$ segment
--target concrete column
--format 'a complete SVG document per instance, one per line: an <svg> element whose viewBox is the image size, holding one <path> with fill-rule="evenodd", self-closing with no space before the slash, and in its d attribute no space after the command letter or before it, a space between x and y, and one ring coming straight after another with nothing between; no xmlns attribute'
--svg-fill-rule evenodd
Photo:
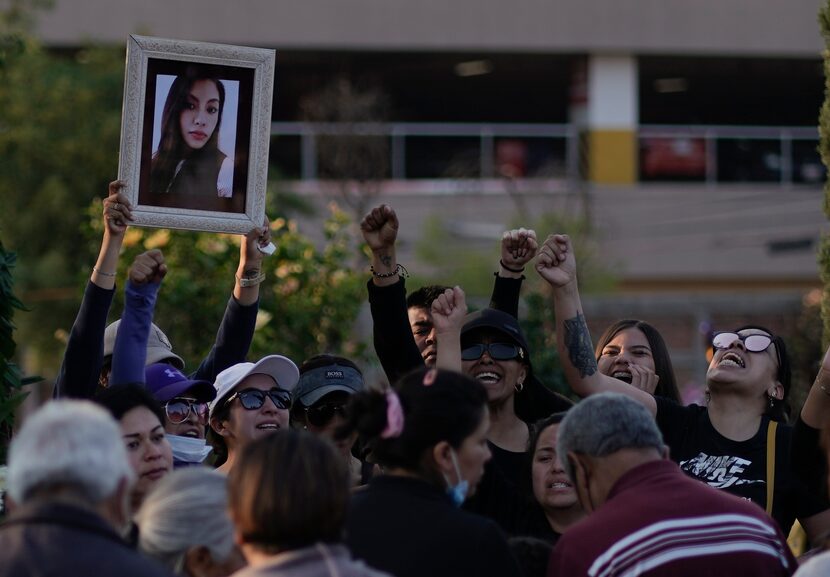
<svg viewBox="0 0 830 577"><path fill-rule="evenodd" d="M636 182L638 175L638 150L637 133L639 120L638 69L636 57L629 55L605 55L595 54L588 57L583 73L575 73L575 82L584 82L584 102L572 101L572 119L581 126L583 137L583 150L587 179L597 184L630 184Z"/></svg>

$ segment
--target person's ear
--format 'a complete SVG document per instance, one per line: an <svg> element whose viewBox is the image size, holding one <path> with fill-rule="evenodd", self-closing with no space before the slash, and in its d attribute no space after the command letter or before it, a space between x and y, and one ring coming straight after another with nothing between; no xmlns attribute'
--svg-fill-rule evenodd
<svg viewBox="0 0 830 577"><path fill-rule="evenodd" d="M517 383L520 385L524 385L528 374L528 370L527 365L522 364L522 367L517 378Z"/></svg>
<svg viewBox="0 0 830 577"><path fill-rule="evenodd" d="M217 434L223 437L230 437L230 432L225 425L225 421L221 420L216 417L211 417L209 421L210 426L213 431Z"/></svg>
<svg viewBox="0 0 830 577"><path fill-rule="evenodd" d="M774 384L767 392L768 395L778 401L783 400L784 396L784 388L782 384L777 380L776 380Z"/></svg>
<svg viewBox="0 0 830 577"><path fill-rule="evenodd" d="M183 567L185 574L191 577L209 577L214 574L215 562L209 550L203 546L196 546L188 549L185 554Z"/></svg>
<svg viewBox="0 0 830 577"><path fill-rule="evenodd" d="M441 472L448 473L454 470L452 458L452 446L446 441L441 441L435 445L432 450L432 457Z"/></svg>

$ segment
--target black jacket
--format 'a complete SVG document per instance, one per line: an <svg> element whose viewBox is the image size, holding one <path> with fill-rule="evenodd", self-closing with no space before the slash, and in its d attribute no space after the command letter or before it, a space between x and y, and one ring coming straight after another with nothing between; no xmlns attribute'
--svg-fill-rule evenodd
<svg viewBox="0 0 830 577"><path fill-rule="evenodd" d="M62 503L44 503L19 507L0 527L0 577L76 577L80 576L103 577L172 577L170 573L153 561L142 556L127 545L108 523L91 511Z"/></svg>
<svg viewBox="0 0 830 577"><path fill-rule="evenodd" d="M521 573L502 533L493 521L456 508L443 490L415 477L380 476L371 480L367 488L356 492L353 497L346 528L346 543L356 558L361 559L374 568L388 572L397 577L460 577L464 576L487 577L518 577Z"/></svg>

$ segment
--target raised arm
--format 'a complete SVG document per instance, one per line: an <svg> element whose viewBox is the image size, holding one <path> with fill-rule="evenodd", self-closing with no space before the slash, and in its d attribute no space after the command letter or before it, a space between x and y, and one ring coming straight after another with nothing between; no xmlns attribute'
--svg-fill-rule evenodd
<svg viewBox="0 0 830 577"><path fill-rule="evenodd" d="M576 263L574 252L568 235L550 235L541 247L537 258L536 269L540 276L549 283L553 290L556 322L557 348L567 381L575 393L582 397L601 392L615 392L624 394L642 403L655 416L657 407L653 396L637 388L599 372L591 339L583 312L577 284Z"/></svg>
<svg viewBox="0 0 830 577"><path fill-rule="evenodd" d="M145 369L147 353L147 343L159 288L167 270L162 251L154 249L137 255L130 269L125 290L125 304L114 345L112 359L112 369L109 380L111 386L145 382Z"/></svg>
<svg viewBox="0 0 830 577"><path fill-rule="evenodd" d="M387 205L381 205L372 209L362 220L360 225L363 236L371 252L372 277L367 286L373 323L373 341L375 350L390 383L396 382L401 376L418 367L423 366L424 362L413 337L407 312L405 279L401 277L396 257L396 241L399 225L395 211Z"/></svg>
<svg viewBox="0 0 830 577"><path fill-rule="evenodd" d="M461 288L457 286L451 289L447 289L432 302L431 310L436 336L436 368L462 372L462 367L460 337L461 332L467 312L465 294Z"/></svg>
<svg viewBox="0 0 830 577"><path fill-rule="evenodd" d="M240 245L240 259L236 274L236 281L233 292L234 298L243 306L258 304L260 285L264 277L262 265L265 254L261 249L265 248L271 241L271 232L269 219L265 217L263 225L252 229L244 236Z"/></svg>
<svg viewBox="0 0 830 577"><path fill-rule="evenodd" d="M821 447L820 439L822 430L830 425L830 348L824 357L818 373L793 428L790 451L792 467L797 475L813 493L824 496L828 494L827 479L828 462L826 452Z"/></svg>
<svg viewBox="0 0 830 577"><path fill-rule="evenodd" d="M524 270L527 263L531 261L536 254L538 247L535 230L520 228L504 232L501 242L501 251L498 271L495 275L495 280L489 308L500 310L518 318L518 309L521 285L524 278Z"/></svg>
<svg viewBox="0 0 830 577"><path fill-rule="evenodd" d="M269 245L271 241L270 223L266 216L262 227L252 228L242 239L240 247L240 256L233 293L226 308L216 336L215 342L208 355L191 375L193 379L213 381L219 372L231 366L245 361L253 339L258 311L260 285L265 277L262 266L265 255L260 249Z"/></svg>
<svg viewBox="0 0 830 577"><path fill-rule="evenodd" d="M69 336L65 353L55 384L53 395L57 397L69 397L90 398L96 391L103 361L103 341L107 318L113 297L119 255L128 223L132 221L131 206L127 198L122 192L125 185L124 181L114 181L109 184L108 195L103 201L102 215L104 222L104 231L99 254L90 276L83 299Z"/></svg>

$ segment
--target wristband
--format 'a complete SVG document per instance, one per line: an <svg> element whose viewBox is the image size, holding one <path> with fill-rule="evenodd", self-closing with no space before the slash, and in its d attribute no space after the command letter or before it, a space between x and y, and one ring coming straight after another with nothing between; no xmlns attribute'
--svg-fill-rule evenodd
<svg viewBox="0 0 830 577"><path fill-rule="evenodd" d="M524 267L520 268L521 269L516 269L509 267L500 259L500 265L506 270L510 272L517 273L523 273L524 271Z"/></svg>

